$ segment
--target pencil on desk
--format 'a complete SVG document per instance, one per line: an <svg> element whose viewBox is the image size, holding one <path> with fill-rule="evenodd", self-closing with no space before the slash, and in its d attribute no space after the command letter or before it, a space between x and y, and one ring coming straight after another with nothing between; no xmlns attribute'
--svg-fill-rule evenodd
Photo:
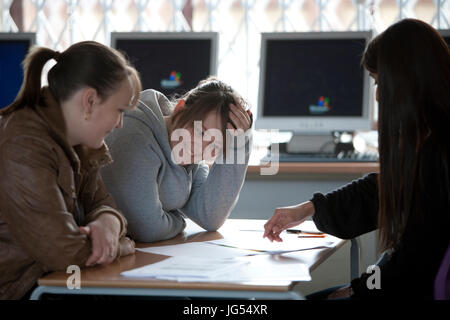
<svg viewBox="0 0 450 320"><path fill-rule="evenodd" d="M298 235L298 238L325 238L325 234L320 234L322 235L317 234L315 235Z"/></svg>

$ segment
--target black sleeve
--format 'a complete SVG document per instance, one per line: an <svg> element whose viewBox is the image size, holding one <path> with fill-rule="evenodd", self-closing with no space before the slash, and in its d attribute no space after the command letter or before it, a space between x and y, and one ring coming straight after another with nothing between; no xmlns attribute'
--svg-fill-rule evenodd
<svg viewBox="0 0 450 320"><path fill-rule="evenodd" d="M315 212L313 219L319 230L343 239L350 239L374 230L377 228L378 204L378 174L371 173L340 188L325 195L316 192L311 200L315 207Z"/></svg>

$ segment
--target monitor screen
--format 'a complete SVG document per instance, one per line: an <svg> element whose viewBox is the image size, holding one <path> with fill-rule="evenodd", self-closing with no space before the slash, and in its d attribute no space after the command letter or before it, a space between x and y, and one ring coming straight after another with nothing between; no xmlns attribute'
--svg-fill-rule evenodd
<svg viewBox="0 0 450 320"><path fill-rule="evenodd" d="M31 45L35 43L35 35L32 33L0 33L0 108L4 108L13 102L19 91L23 80L23 74L22 63Z"/></svg>
<svg viewBox="0 0 450 320"><path fill-rule="evenodd" d="M258 118L285 121L282 123L278 122L279 129L301 130L303 125L292 125L293 121L297 121L306 123L305 131L315 124L318 131L321 127L324 131L340 130L340 126L345 127L344 122L350 119L368 120L368 80L367 73L361 66L361 58L371 33L367 32L339 32L335 33L321 33L263 34L262 41L259 107ZM291 122L287 122L282 119L289 119ZM354 126L361 125L361 121Z"/></svg>
<svg viewBox="0 0 450 320"><path fill-rule="evenodd" d="M152 88L161 92L168 96L175 94L182 94L196 86L200 80L204 79L216 73L217 33L199 33L173 32L171 33L113 33L111 38L113 47L125 53L131 63L139 72L141 77L143 88L146 89Z"/></svg>

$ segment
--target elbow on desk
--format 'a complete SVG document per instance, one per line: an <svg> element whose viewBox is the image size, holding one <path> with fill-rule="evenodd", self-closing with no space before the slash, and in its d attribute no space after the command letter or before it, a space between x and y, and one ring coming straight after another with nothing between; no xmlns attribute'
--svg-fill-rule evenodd
<svg viewBox="0 0 450 320"><path fill-rule="evenodd" d="M167 226L159 225L154 224L152 227L142 228L128 228L129 231L128 234L134 241L142 243L148 243L166 240L170 239L174 237L184 230L185 224L178 226L172 226L172 228L168 228Z"/></svg>
<svg viewBox="0 0 450 320"><path fill-rule="evenodd" d="M221 228L226 221L230 215L237 201L237 199L230 204L219 206L212 206L204 204L195 216L189 216L193 221L205 230L209 232L214 232Z"/></svg>
<svg viewBox="0 0 450 320"><path fill-rule="evenodd" d="M149 243L166 240L170 239L174 237L178 234L158 233L146 232L148 233L131 233L130 236L135 242L144 243Z"/></svg>
<svg viewBox="0 0 450 320"><path fill-rule="evenodd" d="M204 221L200 221L196 223L205 230L209 232L214 232L218 230L225 222L228 215L226 215L225 218L217 219L211 219Z"/></svg>
<svg viewBox="0 0 450 320"><path fill-rule="evenodd" d="M219 226L215 226L209 225L207 226L201 226L205 231L210 232L215 232L220 228L220 224Z"/></svg>

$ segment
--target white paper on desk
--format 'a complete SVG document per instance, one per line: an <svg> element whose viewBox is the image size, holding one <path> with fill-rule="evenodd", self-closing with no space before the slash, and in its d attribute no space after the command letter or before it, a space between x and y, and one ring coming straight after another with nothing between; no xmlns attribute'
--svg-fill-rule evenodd
<svg viewBox="0 0 450 320"><path fill-rule="evenodd" d="M225 239L209 241L209 243L215 244L221 246L226 246L243 250L253 250L273 254L277 254L310 249L330 247L334 245L335 241L339 241L339 239L328 235L323 238L300 238L295 234L288 234L286 233L282 235L283 242L272 242L266 238L262 238L263 232L240 231Z"/></svg>
<svg viewBox="0 0 450 320"><path fill-rule="evenodd" d="M206 279L195 279L184 277L178 277L176 281L185 282L193 281L208 282L253 282L266 283L270 282L277 283L281 281L310 281L311 277L308 269L306 265L298 261L276 257L269 255L259 255L255 256L237 258L237 260L248 262L231 270L226 270Z"/></svg>
<svg viewBox="0 0 450 320"><path fill-rule="evenodd" d="M154 278L176 280L181 277L181 278L190 279L194 281L201 279L210 279L216 275L236 268L249 262L245 260L227 259L194 258L193 258L183 256L185 257L171 257L159 262L135 269L120 273L124 276L133 277L149 277Z"/></svg>
<svg viewBox="0 0 450 320"><path fill-rule="evenodd" d="M169 256L177 256L216 259L231 258L244 256L256 253L248 250L244 250L237 248L230 248L219 246L204 242L191 242L181 244L155 247L141 248L135 249L142 252L151 253Z"/></svg>

